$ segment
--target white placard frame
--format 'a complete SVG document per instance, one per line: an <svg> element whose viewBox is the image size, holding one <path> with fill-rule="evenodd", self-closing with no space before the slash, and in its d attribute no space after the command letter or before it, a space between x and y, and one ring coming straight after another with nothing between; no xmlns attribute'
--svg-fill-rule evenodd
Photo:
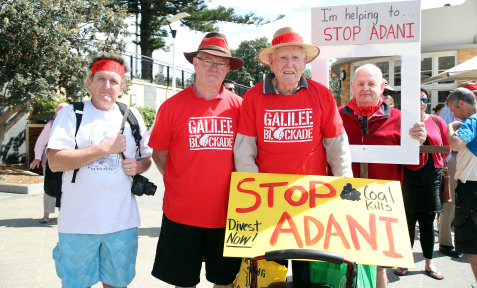
<svg viewBox="0 0 477 288"><path fill-rule="evenodd" d="M419 163L419 142L411 138L409 134L409 130L416 123L420 121L420 79L421 45L419 36L419 41L402 43L386 43L359 45L343 45L319 46L321 51L319 56L312 64L312 79L327 86L328 87L329 80L330 58L365 57L401 56L401 145L392 146L384 145L350 145L352 157L352 162L367 163L417 164ZM313 28L321 24L318 17L314 17L314 13L318 13L318 8L312 8L312 43L317 43L319 38L319 31ZM420 1L413 1L417 8L420 14ZM399 2L385 4L394 4L399 5ZM355 7L356 5L349 6Z"/></svg>

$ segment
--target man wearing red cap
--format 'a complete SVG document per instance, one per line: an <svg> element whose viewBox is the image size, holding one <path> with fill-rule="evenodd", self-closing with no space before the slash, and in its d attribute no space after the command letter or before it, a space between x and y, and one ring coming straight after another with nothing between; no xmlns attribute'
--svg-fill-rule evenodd
<svg viewBox="0 0 477 288"><path fill-rule="evenodd" d="M62 287L91 287L99 281L103 283L103 287L126 287L135 277L135 266L138 244L138 228L140 221L137 204L134 196L131 192L132 176L143 172L149 168L151 149L147 146L148 134L144 121L136 109L130 108L138 122L142 139L137 147L130 126L127 122L123 134L121 130L123 116L116 101L125 88L124 74L128 69L122 56L105 53L93 59L90 65L91 73L87 80L87 87L91 94L91 100L84 101L81 122L77 122L77 111L70 105L62 109L54 122L48 145L48 161L52 171L64 171L62 185L61 208L58 221L59 241L53 252L58 276L62 279ZM136 161L136 153L139 148L141 158ZM124 161L120 153L125 156Z"/></svg>
<svg viewBox="0 0 477 288"><path fill-rule="evenodd" d="M233 147L238 124L239 109L243 99L223 87L222 83L229 70L239 69L243 65L243 60L231 56L225 35L218 33L209 33L204 37L197 51L184 54L187 60L193 64L196 76L195 83L165 101L159 109L149 143L153 150L153 159L159 170L163 175L165 190L163 204L163 218L152 275L172 285L183 287L196 286L200 280L200 271L204 259L206 267L206 278L217 287L232 287L240 266L240 258L223 257L223 248L231 171L233 171Z"/></svg>
<svg viewBox="0 0 477 288"><path fill-rule="evenodd" d="M273 71L264 80L253 87L245 94L240 116L240 122L234 152L237 171L244 172L253 172L316 175L329 175L328 163L334 175L340 177L352 177L350 151L347 138L332 93L324 86L302 76L307 64L318 56L319 48L312 45L304 44L301 36L289 27L284 27L275 33L271 46L259 52L257 58L260 63L269 67ZM298 278L309 283L308 262L294 262L293 267L294 279Z"/></svg>
<svg viewBox="0 0 477 288"><path fill-rule="evenodd" d="M473 92L474 95L477 99L477 83L475 82L471 82L473 83L468 83L467 85L467 83L463 86L462 87L467 89Z"/></svg>

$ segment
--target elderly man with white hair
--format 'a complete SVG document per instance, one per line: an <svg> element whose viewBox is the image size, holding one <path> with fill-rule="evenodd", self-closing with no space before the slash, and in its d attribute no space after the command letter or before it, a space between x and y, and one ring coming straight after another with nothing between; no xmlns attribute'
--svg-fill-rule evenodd
<svg viewBox="0 0 477 288"><path fill-rule="evenodd" d="M240 112L240 121L234 151L236 170L242 172L253 172L316 175L329 175L329 165L334 176L342 177L352 177L350 151L346 134L332 94L328 88L303 76L306 65L318 56L319 48L312 45L304 44L301 35L289 27L284 27L275 33L271 46L260 51L257 56L258 61L262 64L270 67L272 72L264 79L246 92ZM299 279L303 282L309 282L308 262L293 262L294 280Z"/></svg>

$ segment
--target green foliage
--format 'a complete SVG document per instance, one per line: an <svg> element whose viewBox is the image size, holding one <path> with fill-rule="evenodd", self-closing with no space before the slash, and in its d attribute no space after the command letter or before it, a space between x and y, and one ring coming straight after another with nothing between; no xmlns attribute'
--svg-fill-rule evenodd
<svg viewBox="0 0 477 288"><path fill-rule="evenodd" d="M57 105L61 103L65 103L65 100L61 99L51 98L41 98L37 100L39 101L34 102L32 106L32 110L30 114L30 122L37 123L46 123L53 118L54 114L55 114Z"/></svg>
<svg viewBox="0 0 477 288"><path fill-rule="evenodd" d="M117 52L125 51L125 44L122 40L126 27L124 20L127 16L126 7L112 6L106 0L92 0L88 1L76 0L6 0L0 7L0 59L0 84L3 88L0 92L0 109L14 105L22 105L23 111L31 110L33 104L43 98L50 98L61 93L69 99L80 99L87 95L85 80L88 74L85 64L89 60L84 57L96 54L100 51Z"/></svg>
<svg viewBox="0 0 477 288"><path fill-rule="evenodd" d="M271 22L256 16L252 13L244 15L236 15L234 9L220 6L210 10L203 0L115 0L115 2L121 5L127 4L130 13L140 15L140 40L141 54L148 57L152 57L153 51L159 49L168 50L164 38L169 36L170 30L166 19L171 16L181 12L189 13L189 17L181 19L180 23L192 30L206 32L218 31L216 24L223 22L242 24L262 25ZM143 79L152 79L152 73L149 66L145 62L142 68L142 73ZM285 15L278 15L274 21L283 18Z"/></svg>
<svg viewBox="0 0 477 288"><path fill-rule="evenodd" d="M340 97L341 93L341 91L340 80L337 78L330 78L329 83L329 88L330 90L333 94L335 98L338 97Z"/></svg>
<svg viewBox="0 0 477 288"><path fill-rule="evenodd" d="M236 57L240 57L244 61L244 65L239 69L234 71L230 71L227 76L227 79L233 80L237 83L248 86L250 85L250 80L254 84L256 84L263 80L263 75L271 72L268 66L263 65L258 62L256 57L258 53L263 49L271 45L265 36L254 40L250 40L242 41L237 49L232 50L232 55Z"/></svg>
<svg viewBox="0 0 477 288"><path fill-rule="evenodd" d="M148 130L151 126L152 126L155 120L156 114L157 113L155 109L151 107L147 106L135 106L135 107L139 112L144 120L145 124Z"/></svg>
<svg viewBox="0 0 477 288"><path fill-rule="evenodd" d="M56 111L56 106L61 103L62 103L66 102L63 100L51 98L42 98L33 104L33 108L31 113L32 115L48 113L53 113L53 115Z"/></svg>
<svg viewBox="0 0 477 288"><path fill-rule="evenodd" d="M303 74L303 77L308 79L312 79L312 74L310 69L308 68L306 68Z"/></svg>

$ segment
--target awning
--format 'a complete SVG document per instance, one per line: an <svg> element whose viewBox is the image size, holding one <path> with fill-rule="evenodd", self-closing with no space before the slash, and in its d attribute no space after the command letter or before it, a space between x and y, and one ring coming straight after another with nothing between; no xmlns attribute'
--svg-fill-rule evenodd
<svg viewBox="0 0 477 288"><path fill-rule="evenodd" d="M439 74L429 78L421 82L421 84L427 84L435 82L447 81L464 80L468 80L477 79L477 56L476 56L458 65Z"/></svg>

